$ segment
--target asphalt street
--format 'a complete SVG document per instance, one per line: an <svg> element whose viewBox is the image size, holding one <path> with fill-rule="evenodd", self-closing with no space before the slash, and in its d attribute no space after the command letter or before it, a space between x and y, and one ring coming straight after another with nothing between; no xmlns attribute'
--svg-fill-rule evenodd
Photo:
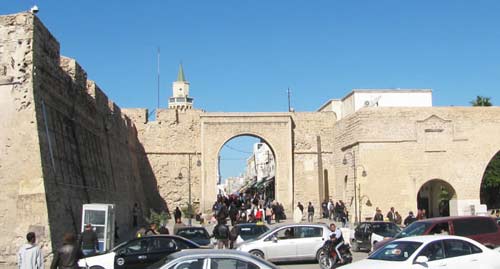
<svg viewBox="0 0 500 269"><path fill-rule="evenodd" d="M299 268L304 269L316 269L320 268L317 262L308 262L298 263L294 262L293 264L291 263L279 263L277 264L280 268L285 269ZM353 252L353 262L358 261L367 257L367 252Z"/></svg>

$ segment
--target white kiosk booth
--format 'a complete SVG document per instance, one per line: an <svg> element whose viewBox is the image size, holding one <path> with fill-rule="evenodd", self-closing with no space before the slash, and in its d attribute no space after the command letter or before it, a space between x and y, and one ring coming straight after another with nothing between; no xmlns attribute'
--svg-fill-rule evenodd
<svg viewBox="0 0 500 269"><path fill-rule="evenodd" d="M102 252L112 249L114 245L115 219L114 204L84 204L82 208L82 217L81 232L83 232L86 224L91 224L93 228L97 235L99 244L99 251Z"/></svg>

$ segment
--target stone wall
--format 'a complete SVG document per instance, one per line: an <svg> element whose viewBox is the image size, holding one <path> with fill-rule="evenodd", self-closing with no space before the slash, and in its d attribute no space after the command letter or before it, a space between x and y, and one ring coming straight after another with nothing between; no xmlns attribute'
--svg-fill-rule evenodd
<svg viewBox="0 0 500 269"><path fill-rule="evenodd" d="M365 108L337 123L335 140L337 156L336 161L336 172L337 185L335 197L351 202L354 190L352 161L351 152L355 152L357 165L357 181L362 191L356 197L366 196L362 202L362 217L370 217L377 206L386 212L392 206L404 214L417 209L417 193L426 182L435 179L439 179L449 183L455 189L457 200L479 200L479 191L484 170L491 159L500 149L500 107L436 107L432 108ZM364 205L369 197L374 207L368 208ZM342 164L343 155L349 160L347 165ZM363 166L367 172L367 177L362 177ZM350 212L355 212L352 206Z"/></svg>
<svg viewBox="0 0 500 269"><path fill-rule="evenodd" d="M12 261L28 229L37 230L43 245L48 246L47 238L49 235L47 209L45 205L45 194L39 150L39 138L37 134L37 125L32 85L33 81L33 18L25 14L21 14L17 16L0 16L0 142L0 182L2 186L0 198L0 264Z"/></svg>
<svg viewBox="0 0 500 269"><path fill-rule="evenodd" d="M131 235L131 212L134 202L138 202L145 213L154 205L158 210L162 209L163 201L158 192L155 178L131 120L122 114L120 108L108 99L95 83L88 80L85 72L75 60L59 56L59 44L38 19L29 12L7 16L0 16L0 59L1 103L2 131L0 137L0 179L3 185L1 199L1 229L5 229L0 235L0 262L12 263L18 248L25 240L26 233L30 230L36 231L45 253L49 253L51 248L59 245L65 232L78 232L81 228L81 208L84 203L111 203L116 205L117 224L123 238Z"/></svg>
<svg viewBox="0 0 500 269"><path fill-rule="evenodd" d="M300 202L306 205L308 202L312 202L316 209L318 215L322 200L329 197L334 188L334 172L333 159L334 147L333 149L334 129L336 118L334 112L297 112L293 114L294 130L293 134L294 138L294 197L295 203Z"/></svg>
<svg viewBox="0 0 500 269"><path fill-rule="evenodd" d="M167 205L171 211L177 206L180 208L187 208L189 195L188 174L190 174L192 191L193 213L198 211L202 192L200 183L201 175L201 167L197 165L197 161L201 159L200 132L200 114L204 112L197 110L179 110L161 109L156 112L156 119L150 122L147 116L148 112L144 109L124 109L124 113L128 115L135 123L137 130L139 139L144 147L147 158L152 168L152 176L156 178L160 194L165 200ZM178 177L180 172L183 177Z"/></svg>

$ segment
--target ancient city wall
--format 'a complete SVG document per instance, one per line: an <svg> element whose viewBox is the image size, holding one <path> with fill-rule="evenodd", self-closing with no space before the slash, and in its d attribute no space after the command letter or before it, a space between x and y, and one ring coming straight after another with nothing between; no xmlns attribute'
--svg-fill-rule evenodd
<svg viewBox="0 0 500 269"><path fill-rule="evenodd" d="M203 112L199 110L179 110L161 109L156 112L156 118L153 122L148 120L148 111L144 109L124 109L124 113L128 115L136 124L139 139L144 147L145 152L152 168L152 175L156 178L160 194L165 200L167 205L171 211L177 206L186 209L188 204L189 189L188 180L188 173L190 173L191 179L193 210L194 213L198 212L202 190L200 185L201 171L201 166L197 166L197 162L201 159L201 154L200 137L201 133L200 124L200 114ZM179 173L182 173L182 177L179 177Z"/></svg>
<svg viewBox="0 0 500 269"><path fill-rule="evenodd" d="M0 162L0 178L3 185L1 199L6 199L1 203L2 211L1 227L0 250L2 262L14 262L17 248L24 242L26 233L30 230L36 231L45 253L49 253L51 248L60 244L64 232L79 232L81 224L81 208L83 203L112 203L116 205L117 224L122 236L130 234L133 202L138 202L145 212L153 205L161 208L162 200L157 194L157 186L131 120L122 114L120 108L110 101L94 82L88 81L84 70L74 60L59 56L59 44L38 19L28 12L14 15L0 17L1 72L1 102L6 106L1 106L2 124Z"/></svg>
<svg viewBox="0 0 500 269"><path fill-rule="evenodd" d="M32 17L24 15L16 16L0 16L0 149L0 181L2 185L0 199L0 263L13 262L13 256L17 251L28 229L39 230L41 234L48 234L48 218L46 205L40 154L33 154L39 151L39 138L37 134L37 125L32 85L33 81L33 30ZM47 246L47 241L41 236L43 244Z"/></svg>
<svg viewBox="0 0 500 269"><path fill-rule="evenodd" d="M365 108L349 117L338 122L336 126L336 170L337 186L335 194L337 198L351 201L354 189L352 161L351 154L347 153L348 165L343 165L342 160L347 152L355 152L357 166L357 182L362 187L357 197L366 196L361 205L369 198L373 205L388 210L390 206L396 206L405 214L411 210L416 211L417 194L422 185L433 179L440 179L450 183L456 192L456 200L478 200L481 181L485 169L489 161L500 149L500 139L497 134L500 130L500 107L435 107L433 108ZM364 212L369 216L373 214L374 208L364 208ZM366 178L362 176L363 166L367 172Z"/></svg>
<svg viewBox="0 0 500 269"><path fill-rule="evenodd" d="M333 165L334 155L333 141L334 137L334 129L336 118L334 112L296 112L291 115L293 115L294 129L293 127L294 147L294 197L295 203L300 202L305 204L311 201L319 213L319 206L322 200L329 197L334 188L334 167Z"/></svg>

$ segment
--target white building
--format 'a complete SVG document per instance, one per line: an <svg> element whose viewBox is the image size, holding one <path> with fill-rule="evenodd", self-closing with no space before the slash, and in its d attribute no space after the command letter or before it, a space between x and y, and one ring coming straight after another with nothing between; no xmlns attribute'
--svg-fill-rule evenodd
<svg viewBox="0 0 500 269"><path fill-rule="evenodd" d="M337 121L365 107L432 107L432 89L354 89L342 99L331 99L318 109L318 111L334 111L337 116Z"/></svg>

